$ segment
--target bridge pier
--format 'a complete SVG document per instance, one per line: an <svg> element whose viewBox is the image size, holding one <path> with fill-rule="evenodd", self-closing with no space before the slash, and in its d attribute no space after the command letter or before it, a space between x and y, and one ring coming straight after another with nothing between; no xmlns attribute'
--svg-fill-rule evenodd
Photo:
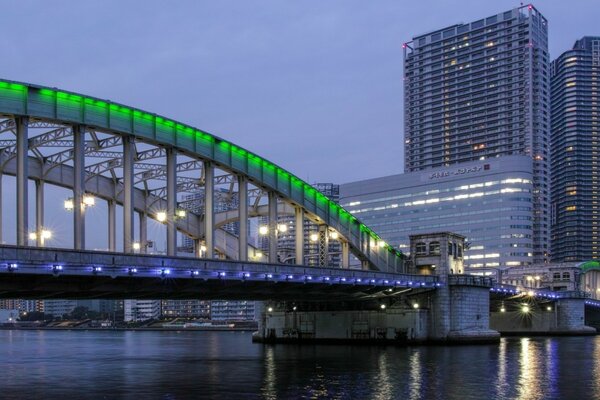
<svg viewBox="0 0 600 400"><path fill-rule="evenodd" d="M325 342L388 343L392 344L433 342L442 343L482 343L499 342L500 334L489 327L490 288L493 282L487 278L454 274L453 271L462 271L464 237L448 233L411 236L412 260L408 273L415 275L435 275L439 279L435 289L409 285L408 289L398 291L396 295L383 293L376 300L370 299L347 304L322 303L318 305L307 303L289 303L281 305L268 305L261 315L259 329L253 340L261 342L287 342L312 341ZM420 251L416 251L418 243Z"/></svg>
<svg viewBox="0 0 600 400"><path fill-rule="evenodd" d="M558 299L552 302L536 303L532 301L526 302L519 300L507 301L501 310L492 310L490 318L491 327L505 335L521 335L525 334L548 335L596 335L596 329L586 325L585 316L585 298L580 296L572 296Z"/></svg>

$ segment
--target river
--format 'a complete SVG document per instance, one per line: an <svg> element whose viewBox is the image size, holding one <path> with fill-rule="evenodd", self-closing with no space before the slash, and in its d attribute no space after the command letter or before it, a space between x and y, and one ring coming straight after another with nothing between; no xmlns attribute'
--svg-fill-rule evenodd
<svg viewBox="0 0 600 400"><path fill-rule="evenodd" d="M58 331L30 331L0 330L0 398L5 399L147 399L479 399L600 399L600 337L520 338L504 338L497 345L395 347L391 346L273 345L252 344L250 332Z"/></svg>

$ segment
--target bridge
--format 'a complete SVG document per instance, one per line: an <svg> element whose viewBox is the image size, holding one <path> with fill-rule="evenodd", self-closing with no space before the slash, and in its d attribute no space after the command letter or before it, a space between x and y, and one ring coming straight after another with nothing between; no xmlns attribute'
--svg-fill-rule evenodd
<svg viewBox="0 0 600 400"><path fill-rule="evenodd" d="M0 298L153 298L210 299L215 298L267 300L270 304L259 322L260 339L300 338L391 339L454 341L497 341L499 334L489 329L490 289L495 290L493 282L482 278L453 275L462 272L464 237L444 232L421 237L434 252L407 264L405 256L334 201L288 171L250 151L200 129L162 116L110 101L52 88L0 79L0 189L6 190L1 177L14 176L16 207L16 244L0 245ZM72 213L73 244L69 249L48 248L50 232L45 223L46 185L58 186L72 192L63 205ZM89 249L86 239L86 216L97 201L106 201L106 252ZM165 227L166 255L149 254L148 224L151 219ZM583 315L584 303L580 298L555 300L568 303L569 314ZM178 250L178 236L193 242L193 253L183 257ZM35 222L29 223L30 182L35 183ZM567 321L560 328L566 331L580 331L584 321ZM309 240L316 249L315 254L305 254ZM330 255L331 243L338 243L339 253ZM303 304L301 316L295 304L290 313L289 303ZM280 225L281 216L294 222ZM0 243L4 242L0 217ZM253 228L261 237L252 238ZM266 246L252 245L264 240ZM117 245L117 232L123 241Z"/></svg>

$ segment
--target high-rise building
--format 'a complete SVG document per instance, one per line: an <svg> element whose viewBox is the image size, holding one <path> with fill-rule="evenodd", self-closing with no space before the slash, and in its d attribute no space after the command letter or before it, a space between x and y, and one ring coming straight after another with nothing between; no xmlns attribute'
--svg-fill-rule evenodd
<svg viewBox="0 0 600 400"><path fill-rule="evenodd" d="M549 224L548 199L549 195L548 148L550 104L547 21L531 4L469 23L455 25L414 37L412 41L404 44L405 144L405 171L410 172L509 155L527 155L533 159L533 262L546 262L548 254Z"/></svg>
<svg viewBox="0 0 600 400"><path fill-rule="evenodd" d="M551 134L552 216L552 259L556 261L582 261L599 257L599 184L599 143L600 81L600 37L585 37L576 41L572 49L565 52L551 63L552 130Z"/></svg>

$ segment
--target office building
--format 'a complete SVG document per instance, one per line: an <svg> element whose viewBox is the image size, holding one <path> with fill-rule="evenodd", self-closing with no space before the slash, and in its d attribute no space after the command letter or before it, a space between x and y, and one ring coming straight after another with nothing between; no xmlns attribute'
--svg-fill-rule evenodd
<svg viewBox="0 0 600 400"><path fill-rule="evenodd" d="M415 37L404 45L405 135L405 172L414 172L431 168L457 166L464 163L512 155L527 155L533 160L533 262L543 262L547 260L549 232L549 204L548 148L550 104L548 47L547 40L547 21L533 6L527 5L469 23L454 25Z"/></svg>
<svg viewBox="0 0 600 400"><path fill-rule="evenodd" d="M476 161L445 167L354 182L340 185L340 204L376 232L389 244L405 252L409 252L409 235L436 232L455 232L466 237L466 245L464 263L466 267L509 267L530 265L532 261L533 235L532 195L533 187L533 162L530 156L507 156L481 161Z"/></svg>
<svg viewBox="0 0 600 400"><path fill-rule="evenodd" d="M242 301L238 300L234 301L222 300L211 301L211 320L216 321L250 321L255 319L255 301Z"/></svg>
<svg viewBox="0 0 600 400"><path fill-rule="evenodd" d="M140 322L160 318L161 314L161 300L124 300L124 322Z"/></svg>
<svg viewBox="0 0 600 400"><path fill-rule="evenodd" d="M552 130L551 136L552 214L552 259L556 261L581 261L596 258L600 255L599 246L599 170L598 166L599 138L599 113L600 43L600 37L585 37L576 41L572 49L565 52L551 63Z"/></svg>

